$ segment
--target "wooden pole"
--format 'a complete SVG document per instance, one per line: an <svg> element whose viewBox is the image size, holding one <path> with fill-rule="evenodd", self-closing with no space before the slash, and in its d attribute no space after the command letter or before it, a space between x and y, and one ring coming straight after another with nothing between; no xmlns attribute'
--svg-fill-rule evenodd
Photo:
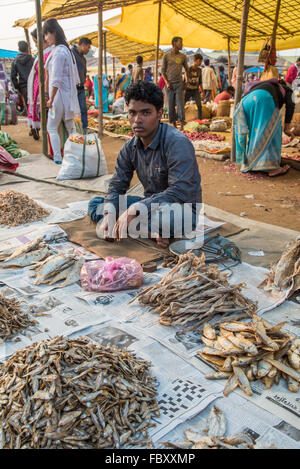
<svg viewBox="0 0 300 469"><path fill-rule="evenodd" d="M107 71L107 36L106 38L107 34L106 31L103 33L104 37L104 58L105 70L106 76L108 72Z"/></svg>
<svg viewBox="0 0 300 469"><path fill-rule="evenodd" d="M158 17L157 36L156 50L155 61L155 78L154 76L155 83L158 83L158 70L159 50L160 41L161 21L161 14L162 2L163 1L159 0L158 9Z"/></svg>
<svg viewBox="0 0 300 469"><path fill-rule="evenodd" d="M39 78L40 104L41 127L42 135L42 142L43 154L47 156L48 154L47 129L46 105L45 92L45 75L44 70L43 47L42 19L41 13L41 9L40 0L35 0L36 18L37 29L38 43L38 56Z"/></svg>
<svg viewBox="0 0 300 469"><path fill-rule="evenodd" d="M238 63L237 76L237 83L235 93L234 110L241 99L242 93L242 89L244 68L244 64L245 48L247 29L249 10L250 4L250 0L244 0L241 23L240 35L239 46ZM235 134L234 124L232 127L232 138L231 157L231 161L236 161Z"/></svg>
<svg viewBox="0 0 300 469"><path fill-rule="evenodd" d="M230 37L227 38L228 42L228 84L231 85L231 58L230 41Z"/></svg>
<svg viewBox="0 0 300 469"><path fill-rule="evenodd" d="M276 42L276 35L278 24L280 8L281 4L281 0L277 0L275 15L273 28L272 37L272 43L275 48Z"/></svg>
<svg viewBox="0 0 300 469"><path fill-rule="evenodd" d="M32 53L30 39L28 28L24 28L25 38L26 36L26 41L28 45L29 52L30 56Z"/></svg>
<svg viewBox="0 0 300 469"><path fill-rule="evenodd" d="M103 5L101 1L98 6L98 42L99 46L98 55L98 108L99 112L98 123L98 134L100 138L103 136L103 103L102 84L103 78L102 80L103 72Z"/></svg>
<svg viewBox="0 0 300 469"><path fill-rule="evenodd" d="M112 58L113 68L113 94L115 97L115 84L116 80L115 69L115 57Z"/></svg>

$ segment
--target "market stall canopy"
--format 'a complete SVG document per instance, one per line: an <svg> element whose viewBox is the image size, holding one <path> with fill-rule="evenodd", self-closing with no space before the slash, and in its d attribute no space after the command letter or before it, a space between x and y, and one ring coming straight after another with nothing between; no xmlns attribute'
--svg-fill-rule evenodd
<svg viewBox="0 0 300 469"><path fill-rule="evenodd" d="M162 8L160 45L170 45L172 37L180 35L186 47L197 47L219 50L226 50L228 46L228 38L230 38L231 50L238 50L239 43L242 2L237 3L236 0L180 0L176 1L168 0L162 0ZM158 2L153 0L122 8L121 20L119 24L111 24L110 20L103 22L107 29L131 40L137 40L146 44L153 44L156 40L157 32ZM276 6L276 0L257 0L251 2L248 21L246 51L259 51L264 40L272 35ZM276 38L276 47L280 50L300 47L300 12L298 0L281 0L281 4ZM145 21L150 17L152 21Z"/></svg>
<svg viewBox="0 0 300 469"><path fill-rule="evenodd" d="M21 27L27 29L28 29L36 23L36 20L35 15L29 18L20 19L16 21L15 22L13 26L14 27Z"/></svg>
<svg viewBox="0 0 300 469"><path fill-rule="evenodd" d="M107 30L106 35L107 51L113 56L118 58L123 64L125 64L136 61L136 56L139 55L143 56L144 62L152 61L155 60L155 55L156 47L154 46L142 44L134 41L131 41ZM81 36L77 38L70 41L75 44L79 41L81 37L85 37L89 38L92 42L92 46L98 47L98 32L93 32ZM160 50L159 57L162 58L164 52Z"/></svg>
<svg viewBox="0 0 300 469"><path fill-rule="evenodd" d="M235 0L162 0L161 32L160 45L170 45L172 37L180 35L183 39L186 47L199 47L220 50L227 50L229 37L231 50L238 50L239 42L242 3ZM116 25L116 18L105 21L105 27L115 33L133 41L151 45L155 44L157 39L158 5L158 0L103 0L103 11L122 6L122 13L120 22ZM272 35L276 4L276 0L257 0L251 2L248 22L246 51L259 51L264 39ZM300 47L300 17L299 0L281 0L281 4L278 23L276 46L278 50L296 48ZM100 0L44 0L42 4L42 14L43 20L50 18L60 19L96 13ZM17 21L14 26L31 27L35 22L35 17ZM24 21L25 26L20 22Z"/></svg>
<svg viewBox="0 0 300 469"><path fill-rule="evenodd" d="M3 58L13 58L17 57L17 56L19 53L20 52L3 49L0 49L0 59Z"/></svg>

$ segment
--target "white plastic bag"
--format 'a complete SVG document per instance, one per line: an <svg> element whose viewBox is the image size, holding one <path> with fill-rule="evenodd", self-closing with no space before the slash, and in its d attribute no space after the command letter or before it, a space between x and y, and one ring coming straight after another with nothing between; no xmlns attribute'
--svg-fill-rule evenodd
<svg viewBox="0 0 300 469"><path fill-rule="evenodd" d="M64 147L64 156L61 168L56 179L59 180L76 179L91 178L108 174L107 166L105 156L101 146L101 143L96 134L83 135L75 134L71 134L67 140Z"/></svg>

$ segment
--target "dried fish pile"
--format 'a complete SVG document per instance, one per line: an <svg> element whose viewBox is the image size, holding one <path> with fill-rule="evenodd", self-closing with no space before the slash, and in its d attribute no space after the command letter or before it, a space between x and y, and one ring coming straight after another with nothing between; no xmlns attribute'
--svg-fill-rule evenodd
<svg viewBox="0 0 300 469"><path fill-rule="evenodd" d="M292 392L298 392L300 385L300 340L292 334L281 331L285 322L273 325L254 314L252 320L248 323L234 321L222 322L218 331L208 323L204 324L202 340L206 346L199 354L207 363L218 371L205 377L209 379L227 379L224 391L225 397L239 386L247 396L252 396L251 382L260 379L268 390L274 384L278 384L281 377L287 381L288 389Z"/></svg>
<svg viewBox="0 0 300 469"><path fill-rule="evenodd" d="M82 448L86 449L99 448L117 448L124 445L141 445L145 443L148 428L154 425L150 422L153 414L159 415L156 397L156 379L149 374L150 363L136 358L133 353L95 344L86 337L71 340L63 337L57 337L48 341L44 341L19 350L0 366L0 448L10 449L17 448Z"/></svg>
<svg viewBox="0 0 300 469"><path fill-rule="evenodd" d="M83 257L79 257L73 253L59 253L46 258L45 260L38 263L30 268L35 271L31 277L35 277L34 284L38 285L43 284L53 285L61 281L57 288L62 288L77 282L79 281L81 268L85 262Z"/></svg>
<svg viewBox="0 0 300 469"><path fill-rule="evenodd" d="M298 240L289 244L279 260L278 263L271 267L270 272L267 277L259 286L273 295L277 294L282 290L286 288L290 288L289 297L297 290L300 289L300 240Z"/></svg>
<svg viewBox="0 0 300 469"><path fill-rule="evenodd" d="M12 248L5 251L0 252L0 268L17 268L32 265L43 260L51 254L51 252L47 244L43 241L44 237L43 236L27 243L16 248Z"/></svg>
<svg viewBox="0 0 300 469"><path fill-rule="evenodd" d="M207 418L207 428L201 433L191 430L186 430L184 431L186 439L182 441L173 443L165 442L163 444L168 447L179 449L255 449L254 442L248 434L242 433L234 434L226 437L226 419L224 414L217 406L213 406L211 411Z"/></svg>
<svg viewBox="0 0 300 469"><path fill-rule="evenodd" d="M146 289L135 297L131 302L138 299L140 303L154 308L154 312L160 313L160 323L167 326L180 326L192 321L197 321L196 327L218 314L226 317L237 312L241 312L250 317L256 310L256 304L244 297L241 293L242 284L233 286L228 283L226 274L220 273L217 265L210 264L209 266L205 266L204 256L200 259L191 252L179 256L178 264L170 270L157 284Z"/></svg>
<svg viewBox="0 0 300 469"><path fill-rule="evenodd" d="M4 341L8 341L14 339L18 334L23 332L26 329L31 326L35 326L37 322L31 319L26 313L21 310L20 305L18 301L14 299L10 299L6 298L2 295L0 295L0 339Z"/></svg>
<svg viewBox="0 0 300 469"><path fill-rule="evenodd" d="M37 221L42 219L48 216L50 212L40 206L26 195L12 190L8 190L0 193L0 225L16 226Z"/></svg>

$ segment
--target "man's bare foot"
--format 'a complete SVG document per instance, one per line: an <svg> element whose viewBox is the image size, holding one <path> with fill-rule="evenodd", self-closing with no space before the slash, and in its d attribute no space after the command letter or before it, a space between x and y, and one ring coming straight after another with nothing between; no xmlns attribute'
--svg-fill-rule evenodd
<svg viewBox="0 0 300 469"><path fill-rule="evenodd" d="M268 172L268 176L273 177L285 174L286 173L287 173L290 168L290 166L288 165L284 165L284 166L272 171Z"/></svg>
<svg viewBox="0 0 300 469"><path fill-rule="evenodd" d="M157 240L156 241L158 246L163 248L167 248L169 245L169 239L160 237L159 237L155 239Z"/></svg>

